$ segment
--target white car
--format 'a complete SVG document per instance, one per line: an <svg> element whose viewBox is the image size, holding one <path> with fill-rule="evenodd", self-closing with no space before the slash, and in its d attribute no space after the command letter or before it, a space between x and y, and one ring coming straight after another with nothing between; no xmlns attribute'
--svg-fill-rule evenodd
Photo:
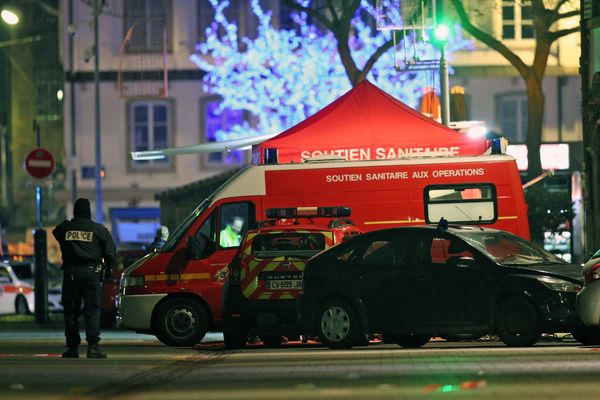
<svg viewBox="0 0 600 400"><path fill-rule="evenodd" d="M5 263L0 263L0 314L31 314L34 310L35 298L33 286L29 283L19 279L10 265Z"/></svg>
<svg viewBox="0 0 600 400"><path fill-rule="evenodd" d="M577 296L577 309L580 317L586 326L600 326L600 250L598 250L584 265L582 270L585 280L584 286Z"/></svg>
<svg viewBox="0 0 600 400"><path fill-rule="evenodd" d="M62 299L62 272L59 266L49 262L47 272L48 311L52 313L59 312L63 312ZM35 263L32 261L21 261L19 262L14 262L10 264L14 272L20 281L28 283L35 289Z"/></svg>

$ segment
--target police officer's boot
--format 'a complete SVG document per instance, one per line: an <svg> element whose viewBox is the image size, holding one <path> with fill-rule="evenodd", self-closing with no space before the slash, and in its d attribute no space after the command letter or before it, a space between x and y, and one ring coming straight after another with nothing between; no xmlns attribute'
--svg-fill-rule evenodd
<svg viewBox="0 0 600 400"><path fill-rule="evenodd" d="M89 344L88 347L87 354L87 358L95 358L100 359L107 358L106 354L101 352L97 344Z"/></svg>
<svg viewBox="0 0 600 400"><path fill-rule="evenodd" d="M78 347L69 347L62 353L61 357L64 358L79 358L79 351Z"/></svg>

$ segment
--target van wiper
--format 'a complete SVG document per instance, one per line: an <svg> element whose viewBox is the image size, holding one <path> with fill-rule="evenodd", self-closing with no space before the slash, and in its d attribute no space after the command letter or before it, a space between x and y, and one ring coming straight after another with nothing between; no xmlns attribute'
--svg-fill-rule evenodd
<svg viewBox="0 0 600 400"><path fill-rule="evenodd" d="M455 208L460 211L463 215L465 215L470 222L475 225L482 231L485 230L480 226L481 224L482 217L480 214L479 219L479 220L476 224L472 217L470 216L460 208L456 205L455 204Z"/></svg>

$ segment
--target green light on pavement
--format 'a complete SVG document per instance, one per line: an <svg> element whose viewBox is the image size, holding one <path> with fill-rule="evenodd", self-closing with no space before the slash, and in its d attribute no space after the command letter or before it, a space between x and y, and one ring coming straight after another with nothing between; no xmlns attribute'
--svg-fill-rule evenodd
<svg viewBox="0 0 600 400"><path fill-rule="evenodd" d="M460 386L458 385L446 384L448 385L444 385L438 390L441 392L452 392L458 390L460 390Z"/></svg>

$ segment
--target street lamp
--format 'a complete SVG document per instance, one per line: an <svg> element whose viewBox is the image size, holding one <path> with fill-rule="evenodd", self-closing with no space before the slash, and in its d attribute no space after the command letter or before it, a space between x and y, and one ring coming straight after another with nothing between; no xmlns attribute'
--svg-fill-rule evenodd
<svg viewBox="0 0 600 400"><path fill-rule="evenodd" d="M0 16L5 23L11 25L16 25L19 21L19 17L17 13L9 9L2 9L0 12Z"/></svg>
<svg viewBox="0 0 600 400"><path fill-rule="evenodd" d="M94 33L94 93L95 115L95 194L96 222L103 223L103 208L102 185L102 173L101 138L100 99L99 76L99 16L104 5L104 0L95 0L93 7L93 13L94 21L93 25Z"/></svg>

